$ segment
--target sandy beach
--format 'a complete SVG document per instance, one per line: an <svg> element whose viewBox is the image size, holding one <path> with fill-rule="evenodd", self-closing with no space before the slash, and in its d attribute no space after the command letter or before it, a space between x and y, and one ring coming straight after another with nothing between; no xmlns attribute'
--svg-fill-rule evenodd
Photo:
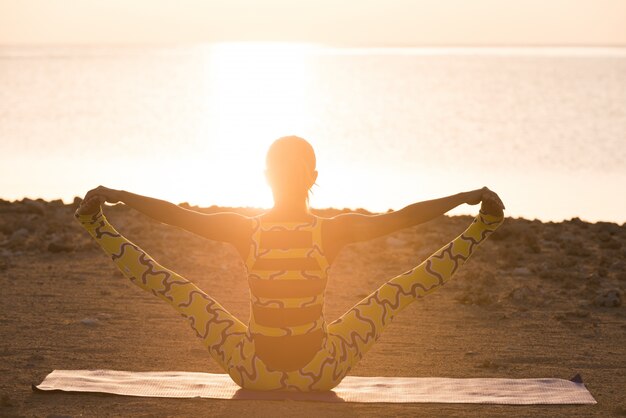
<svg viewBox="0 0 626 418"><path fill-rule="evenodd" d="M558 223L509 218L445 287L405 309L351 374L361 376L488 377L526 378L551 377L568 379L579 373L598 404L582 406L531 406L416 404L331 404L290 401L223 401L203 399L182 400L77 394L36 394L30 389L54 369L107 369L141 371L165 371L169 370L221 372L185 321L165 303L131 284L72 216L78 202L26 200L12 202L0 200L0 416L442 416L626 416L626 311L624 304L626 281L626 226L607 222L589 223L576 219ZM243 264L233 247L159 223L121 204L103 209L113 227L164 265L193 281L239 318L248 320L248 293ZM332 321L388 279L411 268L467 228L472 216L441 217L424 224L367 242L350 245L343 249L331 270L325 309L326 320ZM251 208L213 208L193 208L204 212L233 211L253 216L262 210ZM342 211L330 209L313 211L319 216L331 217Z"/></svg>

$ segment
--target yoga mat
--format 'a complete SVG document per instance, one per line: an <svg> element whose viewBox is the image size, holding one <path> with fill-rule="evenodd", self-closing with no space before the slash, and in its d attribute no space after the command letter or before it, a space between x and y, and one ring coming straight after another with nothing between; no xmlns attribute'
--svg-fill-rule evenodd
<svg viewBox="0 0 626 418"><path fill-rule="evenodd" d="M368 377L348 376L333 391L304 393L286 392L269 392L246 390L239 388L228 375L196 372L137 372L106 370L55 370L45 377L42 383L32 388L36 391L93 392L132 396L180 398L198 398L265 400L299 400L333 402L393 403L470 403L505 404L596 404L595 400L582 382L550 378L540 379L473 378L399 377Z"/></svg>

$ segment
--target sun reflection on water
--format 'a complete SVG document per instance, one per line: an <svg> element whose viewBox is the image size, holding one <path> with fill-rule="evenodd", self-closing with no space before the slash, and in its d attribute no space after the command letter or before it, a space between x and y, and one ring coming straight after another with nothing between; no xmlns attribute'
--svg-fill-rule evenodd
<svg viewBox="0 0 626 418"><path fill-rule="evenodd" d="M208 81L205 93L209 122L207 136L207 155L201 157L210 162L210 177L220 182L223 195L215 199L226 204L268 207L272 205L271 194L263 176L265 154L272 141L279 137L307 131L311 124L307 103L312 78L309 60L309 52L313 46L302 44L255 43L224 43L208 47L206 51L206 76Z"/></svg>

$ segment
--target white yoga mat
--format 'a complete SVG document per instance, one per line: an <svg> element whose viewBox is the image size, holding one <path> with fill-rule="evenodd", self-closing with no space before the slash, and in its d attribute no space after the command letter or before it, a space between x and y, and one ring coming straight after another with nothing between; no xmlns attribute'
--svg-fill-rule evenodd
<svg viewBox="0 0 626 418"><path fill-rule="evenodd" d="M56 370L46 376L41 384L32 386L34 390L48 391L91 392L148 397L235 399L274 400L283 399L336 402L392 403L473 403L496 404L596 404L595 400L582 383L555 378L517 379L496 378L374 377L347 376L333 391L304 393L252 391L239 388L228 375L196 372L136 372L105 370Z"/></svg>

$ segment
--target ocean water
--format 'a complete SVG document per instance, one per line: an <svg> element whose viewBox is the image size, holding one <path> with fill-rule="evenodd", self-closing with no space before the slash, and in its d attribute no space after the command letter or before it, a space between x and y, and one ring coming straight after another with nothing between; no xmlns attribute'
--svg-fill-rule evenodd
<svg viewBox="0 0 626 418"><path fill-rule="evenodd" d="M317 150L319 177L310 202L313 207L365 208L377 212L401 208L412 203L486 186L499 193L510 216L558 221L572 217L626 223L626 49L488 49L335 49L304 45L256 44L222 44L164 48L64 47L0 47L0 199L60 198L67 202L100 184L167 200L192 204L270 207L273 201L263 173L265 152L275 138L293 134L307 138ZM475 213L477 208L464 205L451 213Z"/></svg>

